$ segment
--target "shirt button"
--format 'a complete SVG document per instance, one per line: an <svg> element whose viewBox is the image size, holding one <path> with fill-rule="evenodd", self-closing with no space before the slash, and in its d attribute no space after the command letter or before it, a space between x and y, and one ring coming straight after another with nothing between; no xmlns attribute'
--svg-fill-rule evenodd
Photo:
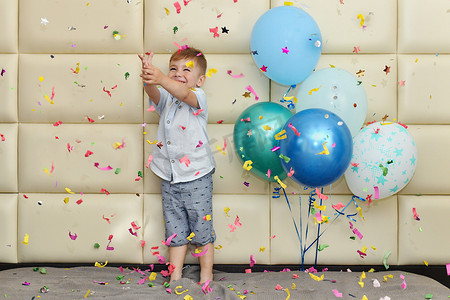
<svg viewBox="0 0 450 300"><path fill-rule="evenodd" d="M167 141L167 145L170 145L170 141Z"/></svg>
<svg viewBox="0 0 450 300"><path fill-rule="evenodd" d="M183 107L181 105L177 108L181 109Z"/></svg>
<svg viewBox="0 0 450 300"><path fill-rule="evenodd" d="M175 163L175 159L174 161L172 158L171 163Z"/></svg>
<svg viewBox="0 0 450 300"><path fill-rule="evenodd" d="M167 120L167 124L170 124L170 120Z"/></svg>

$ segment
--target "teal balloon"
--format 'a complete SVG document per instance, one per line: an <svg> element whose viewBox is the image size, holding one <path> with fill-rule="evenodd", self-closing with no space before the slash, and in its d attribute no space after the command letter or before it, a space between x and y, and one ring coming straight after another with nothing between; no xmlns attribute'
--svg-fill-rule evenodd
<svg viewBox="0 0 450 300"><path fill-rule="evenodd" d="M280 6L271 9L264 13L257 21L252 30L250 41L250 47L252 52L252 56L256 65L260 68L264 75L282 85L294 85L303 81L314 69L320 57L322 49L322 39L320 30L314 19L306 12L298 7L290 6Z"/></svg>
<svg viewBox="0 0 450 300"><path fill-rule="evenodd" d="M280 162L279 151L272 151L273 148L277 146L278 142L275 137L282 129L288 119L292 117L292 112L288 109L280 104L272 102L260 102L247 108L237 119L234 128L234 144L236 152L242 164L249 160L252 161L250 172L267 181L275 182L274 176L278 176L280 180L286 179L287 175ZM270 168L270 178L267 174Z"/></svg>
<svg viewBox="0 0 450 300"><path fill-rule="evenodd" d="M306 109L319 108L324 109L332 112L340 117L348 127L353 137L358 134L365 121L368 108L368 104L366 94L364 88L359 80L352 74L345 70L338 68L327 68L316 71L303 81L299 88L297 97L298 101L295 106L297 113Z"/></svg>

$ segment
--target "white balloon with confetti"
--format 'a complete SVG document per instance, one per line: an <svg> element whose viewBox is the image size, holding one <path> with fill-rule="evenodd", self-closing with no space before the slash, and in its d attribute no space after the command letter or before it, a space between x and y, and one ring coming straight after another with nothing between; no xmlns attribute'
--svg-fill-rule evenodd
<svg viewBox="0 0 450 300"><path fill-rule="evenodd" d="M377 122L366 126L354 137L353 144L353 153L350 165L345 174L345 178L348 186L352 193L371 202L372 200L385 198L397 193L407 185L413 176L416 168L418 155L416 145L413 138L407 129L407 125L391 122Z"/></svg>

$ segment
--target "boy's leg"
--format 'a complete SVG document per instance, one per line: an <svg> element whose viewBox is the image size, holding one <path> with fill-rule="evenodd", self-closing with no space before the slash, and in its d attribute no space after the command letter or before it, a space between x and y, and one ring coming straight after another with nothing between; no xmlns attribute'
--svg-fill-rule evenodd
<svg viewBox="0 0 450 300"><path fill-rule="evenodd" d="M208 248L207 252L203 255L199 257L200 269L201 267L200 276L200 283L203 284L208 280L213 281L213 275L214 253L214 245L213 243L209 243L205 245L197 248L202 252L207 250L205 249Z"/></svg>
<svg viewBox="0 0 450 300"><path fill-rule="evenodd" d="M173 246L169 247L169 258L170 262L175 268L172 274L171 273L170 283L175 280L181 279L182 277L182 271L187 250L188 247L187 244L180 246Z"/></svg>

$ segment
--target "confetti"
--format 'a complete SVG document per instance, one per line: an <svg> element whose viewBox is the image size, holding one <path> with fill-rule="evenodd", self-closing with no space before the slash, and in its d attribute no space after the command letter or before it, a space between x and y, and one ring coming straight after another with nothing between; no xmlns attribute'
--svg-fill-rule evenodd
<svg viewBox="0 0 450 300"><path fill-rule="evenodd" d="M217 69L213 68L212 68L208 70L206 74L207 77L211 78L212 74L213 74L217 73Z"/></svg>
<svg viewBox="0 0 450 300"><path fill-rule="evenodd" d="M335 296L341 298L343 297L343 294L338 291L337 289L334 289L332 290Z"/></svg>
<svg viewBox="0 0 450 300"><path fill-rule="evenodd" d="M209 28L209 30L212 34L213 32L213 38L219 37L218 31L218 27L214 27L216 28Z"/></svg>
<svg viewBox="0 0 450 300"><path fill-rule="evenodd" d="M201 251L198 249L195 250L195 253L191 252L191 254L192 256L197 258L201 256L203 256L207 253L208 249L208 245L207 245L205 250L203 251Z"/></svg>
<svg viewBox="0 0 450 300"><path fill-rule="evenodd" d="M251 85L248 85L246 88L246 90L250 91L255 97L255 100L258 101L259 99L259 98L256 92Z"/></svg>
<svg viewBox="0 0 450 300"><path fill-rule="evenodd" d="M69 230L69 236L72 240L76 240L78 236L77 236L76 232L75 234L72 234Z"/></svg>
<svg viewBox="0 0 450 300"><path fill-rule="evenodd" d="M231 70L229 70L228 69L227 74L234 78L240 78L244 77L244 74L240 73L239 75L233 75Z"/></svg>

